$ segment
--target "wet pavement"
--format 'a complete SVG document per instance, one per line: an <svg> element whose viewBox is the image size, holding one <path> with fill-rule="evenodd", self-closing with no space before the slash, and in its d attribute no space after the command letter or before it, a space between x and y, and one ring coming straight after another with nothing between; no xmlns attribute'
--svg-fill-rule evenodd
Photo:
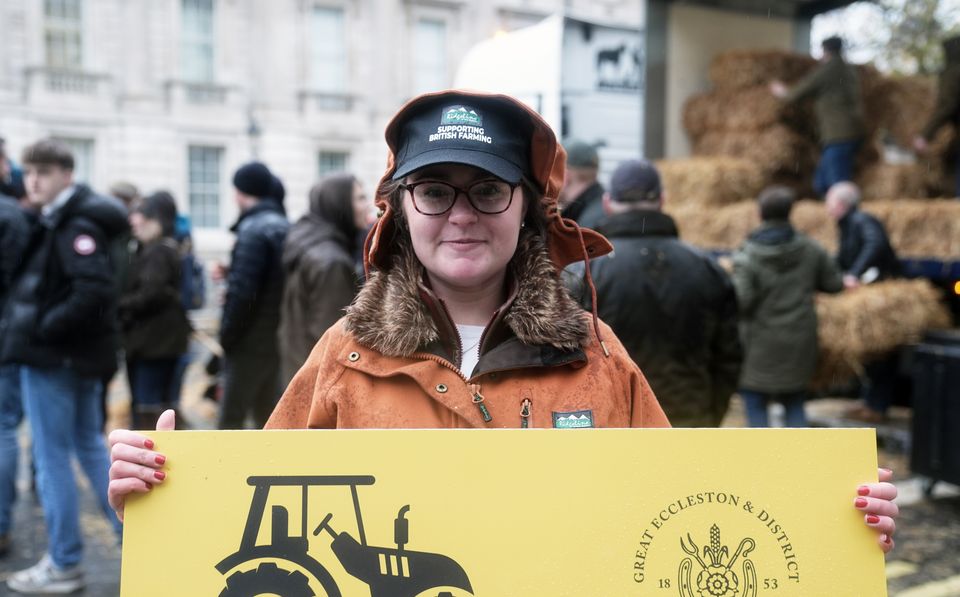
<svg viewBox="0 0 960 597"><path fill-rule="evenodd" d="M909 409L895 409L889 423L878 428L880 465L895 470L901 492L901 515L898 526L896 549L886 562L890 597L960 597L960 518L960 488L944 483L937 484L931 498L924 496L924 479L910 476L908 468L909 430ZM87 588L82 594L97 597L119 596L120 550L109 523L100 511L82 475L77 474L81 485L82 512L81 521L84 532ZM15 594L7 589L4 581L12 572L30 566L42 557L46 543L42 510L30 486L29 474L21 466L20 497L14 511L14 542L8 555L0 560L0 597ZM208 379L203 369L204 355L200 352L188 371L182 405L185 417L193 429L210 429L214 427L216 405L201 397ZM812 424L820 426L852 425L839 414L853 403L848 400L816 400L807 405ZM125 384L118 377L111 386L109 427L126 425L129 415ZM743 424L742 405L735 399L723 426L739 426ZM29 440L25 429L22 433L22 445L28 445Z"/></svg>

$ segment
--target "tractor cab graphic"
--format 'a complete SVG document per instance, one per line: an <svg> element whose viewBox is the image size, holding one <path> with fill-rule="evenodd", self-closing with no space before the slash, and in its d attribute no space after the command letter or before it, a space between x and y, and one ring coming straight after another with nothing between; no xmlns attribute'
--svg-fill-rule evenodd
<svg viewBox="0 0 960 597"><path fill-rule="evenodd" d="M327 513L312 531L315 537L325 532L332 538L330 548L345 572L368 585L371 597L415 597L431 588L452 587L473 594L472 586L463 568L451 558L438 554L406 550L409 539L409 522L405 517L410 510L409 504L401 507L394 522L395 547L376 547L367 544L358 495L358 486L375 484L374 476L250 476L246 482L255 488L239 549L216 565L216 570L225 575L232 570L219 597L252 597L258 595L276 595L282 597L308 597L317 595L303 569L313 577L312 584L322 587L321 597L341 597L342 593L327 568L309 553L308 525L312 519L308 516L308 497L311 487L349 487L356 519L359 541L347 532L336 532L332 513ZM279 487L300 487L301 528L299 533L291 535L288 524L289 512L283 505L272 505L270 523L270 543L258 545L257 538L262 526L270 490Z"/></svg>

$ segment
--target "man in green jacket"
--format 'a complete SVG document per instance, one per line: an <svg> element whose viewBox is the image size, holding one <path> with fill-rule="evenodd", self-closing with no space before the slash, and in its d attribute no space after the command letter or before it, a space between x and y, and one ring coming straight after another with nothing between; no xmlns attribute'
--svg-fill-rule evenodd
<svg viewBox="0 0 960 597"><path fill-rule="evenodd" d="M855 67L845 61L842 54L843 42L839 37L832 37L822 41L823 57L820 65L791 89L778 80L770 84L771 93L788 103L795 103L809 97L815 97L815 109L822 151L814 179L814 189L821 198L835 182L852 180L855 154L865 134L863 110L859 77Z"/></svg>
<svg viewBox="0 0 960 597"><path fill-rule="evenodd" d="M768 427L767 406L771 400L785 405L785 424L790 427L806 427L803 403L817 363L817 320L814 299L816 292L838 293L843 289L842 276L834 261L821 246L792 227L788 218L796 196L790 188L775 186L764 190L758 200L762 225L752 233L734 256L734 280L741 317L741 334L745 356L740 378L740 395L744 400L749 424L753 427Z"/></svg>
<svg viewBox="0 0 960 597"><path fill-rule="evenodd" d="M946 61L946 65L939 78L937 103L932 114L923 130L914 140L914 146L917 151L922 154L927 152L929 143L944 124L951 123L960 133L960 75L960 36L954 36L942 41ZM960 161L958 161L955 177L955 197L960 197Z"/></svg>

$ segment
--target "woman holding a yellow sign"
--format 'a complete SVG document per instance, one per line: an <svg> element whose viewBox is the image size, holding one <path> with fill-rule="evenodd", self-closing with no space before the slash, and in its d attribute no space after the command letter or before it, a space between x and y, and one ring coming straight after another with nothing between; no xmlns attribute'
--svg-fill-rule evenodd
<svg viewBox="0 0 960 597"><path fill-rule="evenodd" d="M556 199L564 178L565 156L550 127L533 111L511 97L448 90L420 96L403 107L386 128L390 157L375 200L382 213L365 242L364 260L369 279L346 315L323 336L287 389L267 424L267 429L344 428L669 427L651 389L612 331L593 314L585 314L567 294L557 274L565 265L607 253L613 248L602 236L559 216ZM146 436L124 430L111 433L113 462L109 496L120 515L126 495L146 492L164 479L164 458ZM864 511L867 524L879 530L882 549L892 548L895 487L886 482L862 485L856 506ZM158 428L173 428L172 412L161 417Z"/></svg>

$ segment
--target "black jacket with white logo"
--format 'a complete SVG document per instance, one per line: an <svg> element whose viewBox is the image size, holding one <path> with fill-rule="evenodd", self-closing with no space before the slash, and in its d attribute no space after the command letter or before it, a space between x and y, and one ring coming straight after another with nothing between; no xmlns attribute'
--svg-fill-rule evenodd
<svg viewBox="0 0 960 597"><path fill-rule="evenodd" d="M0 362L22 364L37 367L67 367L81 375L99 377L115 370L117 357L117 298L108 246L109 240L128 228L126 210L118 201L97 195L85 186L79 185L66 203L51 213L40 216L32 232L21 267L15 274L0 322Z"/></svg>

